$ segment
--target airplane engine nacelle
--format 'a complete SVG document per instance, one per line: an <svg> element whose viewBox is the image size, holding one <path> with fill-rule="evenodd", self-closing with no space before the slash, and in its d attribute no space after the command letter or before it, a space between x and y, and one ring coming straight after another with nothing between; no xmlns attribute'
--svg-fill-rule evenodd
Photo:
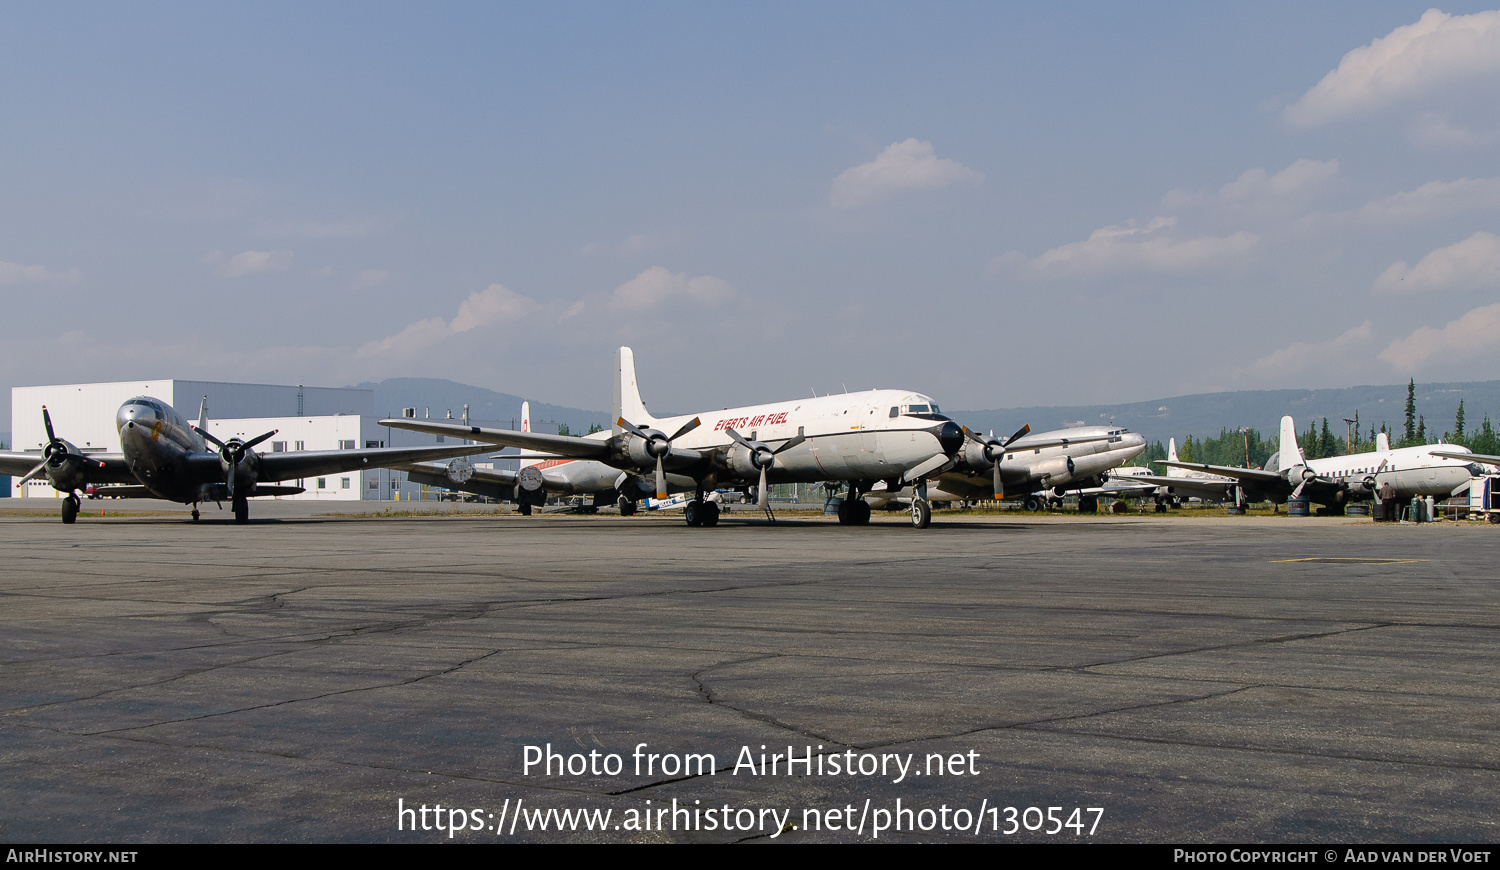
<svg viewBox="0 0 1500 870"><path fill-rule="evenodd" d="M1071 457L1057 457L1038 464L1032 468L1033 479L1048 481L1048 485L1057 485L1070 482L1074 471L1074 463Z"/></svg>
<svg viewBox="0 0 1500 870"><path fill-rule="evenodd" d="M85 463L76 458L80 453L74 444L61 439L47 445L43 452L47 458L46 473L51 484L60 491L68 492L85 487L87 478Z"/></svg>
<svg viewBox="0 0 1500 870"><path fill-rule="evenodd" d="M544 477L541 469L533 465L521 469L517 476L517 485L523 491L529 493L537 492L543 487Z"/></svg>
<svg viewBox="0 0 1500 870"><path fill-rule="evenodd" d="M1365 476L1361 482L1361 487L1365 490L1371 492L1375 491L1378 487L1378 485L1375 474Z"/></svg>
<svg viewBox="0 0 1500 870"><path fill-rule="evenodd" d="M987 446L971 439L967 439L955 458L958 460L957 466L959 470L975 472L980 471L989 471L994 464L987 455Z"/></svg>
<svg viewBox="0 0 1500 870"><path fill-rule="evenodd" d="M729 449L728 458L728 466L742 479L757 479L761 469L755 462L755 452L740 445L735 445Z"/></svg>

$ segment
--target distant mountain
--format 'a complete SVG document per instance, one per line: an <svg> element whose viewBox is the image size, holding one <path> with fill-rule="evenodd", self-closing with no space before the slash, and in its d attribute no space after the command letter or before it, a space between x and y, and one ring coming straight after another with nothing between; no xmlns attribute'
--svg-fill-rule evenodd
<svg viewBox="0 0 1500 870"><path fill-rule="evenodd" d="M1360 427L1367 434L1372 423L1378 429L1383 422L1398 433L1403 429L1407 384L1329 389L1244 391L1192 395L1127 404L1072 406L1046 406L969 411L943 410L961 423L979 431L993 430L1003 438L1028 422L1035 432L1082 424L1094 425L1112 422L1145 435L1150 441L1219 435L1222 429L1256 428L1263 437L1276 437L1282 415L1292 415L1300 432L1306 430L1309 422L1327 417L1331 431L1342 440L1348 430L1343 420L1359 413ZM1466 429L1476 429L1486 413L1495 421L1500 407L1500 380L1457 383L1416 384L1416 410L1424 419L1432 440L1452 429L1459 400L1465 401Z"/></svg>
<svg viewBox="0 0 1500 870"><path fill-rule="evenodd" d="M376 414L399 417L403 408L415 408L418 419L428 414L434 419L445 419L451 410L453 419L460 419L467 402L471 421L482 421L508 428L519 428L522 397L442 379L418 378L392 378L377 383L367 382L354 385L355 389L373 389ZM555 431L557 423L566 423L574 433L586 433L592 423L606 427L610 424L608 411L595 411L547 404L533 399L531 403L532 420L540 431Z"/></svg>

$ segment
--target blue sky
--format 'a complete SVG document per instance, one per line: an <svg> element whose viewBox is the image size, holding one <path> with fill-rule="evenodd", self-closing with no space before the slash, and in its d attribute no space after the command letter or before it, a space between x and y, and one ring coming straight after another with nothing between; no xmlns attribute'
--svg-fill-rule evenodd
<svg viewBox="0 0 1500 870"><path fill-rule="evenodd" d="M1480 7L1367 2L1347 5L655 4L6 4L0 22L0 293L17 324L0 338L0 385L173 377L337 385L394 376L440 376L564 405L607 408L612 347L634 345L648 404L664 410L741 404L806 393L883 386L923 390L951 408L1126 401L1208 390L1495 378L1500 352L1500 13Z"/></svg>

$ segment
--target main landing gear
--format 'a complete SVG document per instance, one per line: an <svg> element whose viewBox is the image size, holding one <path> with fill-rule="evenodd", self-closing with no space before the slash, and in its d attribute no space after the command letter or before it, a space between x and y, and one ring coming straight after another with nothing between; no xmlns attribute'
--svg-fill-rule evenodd
<svg viewBox="0 0 1500 870"><path fill-rule="evenodd" d="M195 502L191 514L192 519L196 524L200 519L200 513Z"/></svg>
<svg viewBox="0 0 1500 870"><path fill-rule="evenodd" d="M238 524L244 524L248 522L249 511L248 510L248 499L243 496L236 495L232 502L234 521Z"/></svg>
<svg viewBox="0 0 1500 870"><path fill-rule="evenodd" d="M622 517L626 517L633 516L637 511L637 505L635 501L626 498L622 496L618 502L619 512Z"/></svg>
<svg viewBox="0 0 1500 870"><path fill-rule="evenodd" d="M869 525L871 517L871 506L861 498L851 496L841 501L838 507L838 520L841 525Z"/></svg>
<svg viewBox="0 0 1500 870"><path fill-rule="evenodd" d="M718 524L720 513L719 507L715 502L705 500L703 493L699 492L693 500L688 502L684 508L684 518L689 526L698 527L713 527Z"/></svg>
<svg viewBox="0 0 1500 870"><path fill-rule="evenodd" d="M70 493L63 501L61 508L61 519L64 524L71 524L75 523L81 506L81 501L76 493Z"/></svg>

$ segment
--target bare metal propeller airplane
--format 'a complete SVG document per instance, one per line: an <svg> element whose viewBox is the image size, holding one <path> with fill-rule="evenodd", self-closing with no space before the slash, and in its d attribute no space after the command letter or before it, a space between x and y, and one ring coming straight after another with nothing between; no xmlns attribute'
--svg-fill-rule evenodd
<svg viewBox="0 0 1500 870"><path fill-rule="evenodd" d="M137 396L120 405L115 419L123 453L82 453L73 444L56 436L47 408L41 409L48 440L39 459L36 453L0 453L0 473L21 475L20 484L45 473L54 488L67 494L61 508L63 523L74 523L80 507L79 491L93 485L101 495L156 498L193 505L192 520L199 520L198 503L230 501L236 523L248 522L248 498L302 493L303 487L268 485L280 481L423 460L453 457L488 450L488 446L470 444L439 448L375 448L360 450L298 451L257 454L253 448L276 433L275 429L245 442L235 437L224 443L207 431L206 400L196 427L189 424L170 405L148 396Z"/></svg>
<svg viewBox="0 0 1500 870"><path fill-rule="evenodd" d="M839 511L842 524L868 524L871 507L859 497L880 480L895 486L917 484L911 510L912 524L919 529L929 526L932 512L925 493L925 480L956 466L967 439L962 428L944 415L929 397L914 392L882 390L817 397L659 419L651 415L640 397L631 348L621 347L617 353L613 403L615 424L608 436L592 438L521 432L405 418L385 420L380 425L541 451L561 457L595 460L632 475L653 475L657 497L666 498L669 474L691 479L695 496L683 512L690 526L715 526L719 507L703 495L722 486L756 485L761 508L768 510L768 485L776 483L846 481L852 492Z"/></svg>

